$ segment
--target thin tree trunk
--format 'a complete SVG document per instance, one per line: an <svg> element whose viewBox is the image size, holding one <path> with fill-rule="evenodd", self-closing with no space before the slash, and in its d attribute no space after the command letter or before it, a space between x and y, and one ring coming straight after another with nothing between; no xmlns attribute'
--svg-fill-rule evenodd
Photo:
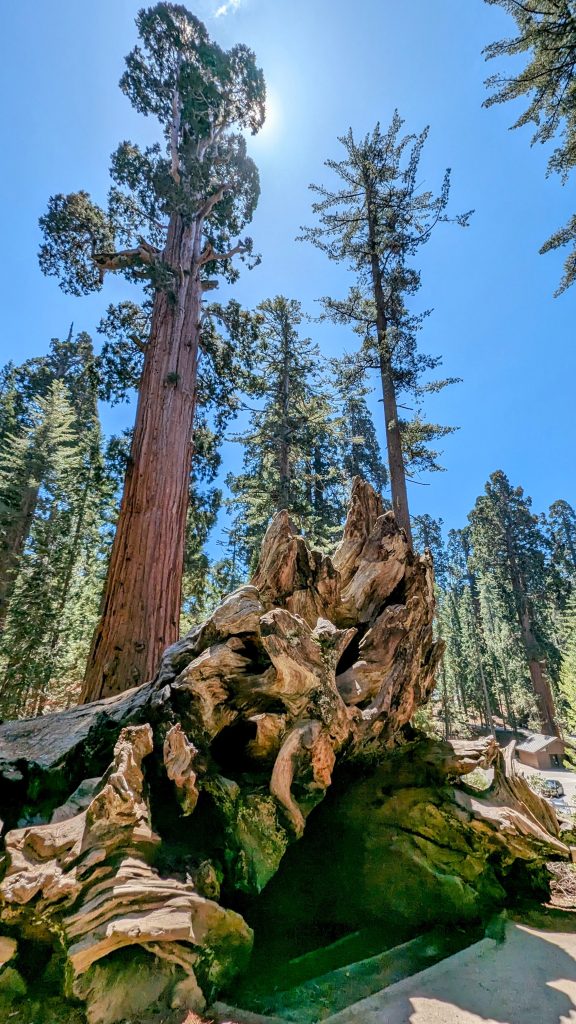
<svg viewBox="0 0 576 1024"><path fill-rule="evenodd" d="M150 338L146 351L131 452L103 600L101 618L94 635L81 698L85 702L116 694L152 677L163 649L178 639L185 536L199 344L201 304L200 253L201 227L198 221L185 228L177 217L171 220L164 259L176 275L175 295L159 290L155 297Z"/></svg>
<svg viewBox="0 0 576 1024"><path fill-rule="evenodd" d="M408 504L405 469L403 457L395 387L393 378L391 352L389 347L386 308L376 242L375 229L375 215L372 207L370 191L367 186L366 192L369 242L371 257L371 267L372 281L376 310L376 320L380 369L392 502L393 511L398 525L405 531L409 544L413 546L410 517Z"/></svg>
<svg viewBox="0 0 576 1024"><path fill-rule="evenodd" d="M290 508L290 499L291 483L290 478L289 411L290 389L290 377L289 370L290 356L287 320L285 316L282 326L282 347L283 357L281 391L281 432L279 458L279 510Z"/></svg>

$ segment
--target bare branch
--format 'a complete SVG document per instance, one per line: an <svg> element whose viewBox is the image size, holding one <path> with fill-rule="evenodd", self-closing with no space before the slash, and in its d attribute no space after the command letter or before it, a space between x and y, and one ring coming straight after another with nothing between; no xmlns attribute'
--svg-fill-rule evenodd
<svg viewBox="0 0 576 1024"><path fill-rule="evenodd" d="M205 202L196 213L194 219L197 220L202 220L206 218L217 203L221 201L227 191L231 191L231 186L228 184L222 184Z"/></svg>
<svg viewBox="0 0 576 1024"><path fill-rule="evenodd" d="M115 272L122 271L127 269L153 265L161 253L144 239L139 239L139 245L134 248L112 252L92 253L92 259L98 268L101 282L106 272Z"/></svg>
<svg viewBox="0 0 576 1024"><path fill-rule="evenodd" d="M201 254L199 262L202 265L209 262L218 261L224 261L233 257L234 255L247 252L247 246L243 243L239 242L238 244L226 252L222 253L216 253L211 244L209 242Z"/></svg>

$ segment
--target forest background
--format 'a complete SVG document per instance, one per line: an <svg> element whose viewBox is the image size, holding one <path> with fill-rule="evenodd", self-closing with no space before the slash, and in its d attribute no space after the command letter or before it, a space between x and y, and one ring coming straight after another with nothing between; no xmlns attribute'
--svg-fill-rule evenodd
<svg viewBox="0 0 576 1024"><path fill-rule="evenodd" d="M411 511L443 519L446 528L460 528L489 474L500 467L531 494L538 512L560 497L575 503L571 387L576 367L571 325L572 293L553 299L561 273L562 253L538 256L539 245L571 214L569 194L555 178L544 180L549 153L540 146L528 151L530 128L507 133L523 103L482 110L488 68L481 53L486 44L511 32L510 19L496 7L448 0L397 5L365 1L351 20L347 3L246 1L226 4L199 3L192 8L222 45L248 41L264 70L269 96L269 122L248 147L260 170L262 194L250 231L263 262L232 286L220 285L219 300L232 296L248 308L280 292L301 302L305 311L317 316L320 295L345 293L348 275L306 244L293 241L301 224L311 223L308 181L325 181L324 158L339 155L336 139L351 124L360 136L380 119L385 126L397 105L409 131L432 125L422 164L425 186L438 188L445 166L453 167L452 207L476 210L467 233L440 229L419 259L423 282L416 308L434 308L419 339L423 350L443 354L443 375L462 377L464 382L431 398L428 412L435 421L458 425L461 432L446 440L442 462L447 471L411 486ZM106 292L79 300L64 295L40 273L34 258L39 240L37 221L49 194L85 187L99 200L107 189L106 155L123 136L153 142L153 126L133 112L117 87L139 3L104 0L95 8L60 2L49 7L24 2L6 13L1 75L6 96L4 138L10 141L3 164L4 228L11 254L1 281L4 314L4 358L20 362L45 352L50 337L65 337L71 321L99 342L96 327L110 302L125 300L131 291L124 281L108 279ZM330 357L352 347L349 332L333 325L312 323L303 327ZM101 406L104 432L116 434L131 423L130 405ZM237 443L227 440L222 450L222 476L239 469L242 454ZM215 558L228 514L223 510L208 546ZM375 393L369 399L379 437L383 436L381 410Z"/></svg>

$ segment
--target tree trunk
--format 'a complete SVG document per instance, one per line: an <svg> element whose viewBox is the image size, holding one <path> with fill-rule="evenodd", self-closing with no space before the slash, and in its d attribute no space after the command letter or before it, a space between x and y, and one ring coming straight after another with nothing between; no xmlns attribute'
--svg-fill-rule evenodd
<svg viewBox="0 0 576 1024"><path fill-rule="evenodd" d="M290 386L289 365L290 356L288 331L289 326L285 315L282 326L282 349L283 355L281 393L281 432L279 458L279 510L290 508L290 481L289 434L290 430L289 419Z"/></svg>
<svg viewBox="0 0 576 1024"><path fill-rule="evenodd" d="M367 189L367 210L372 280L376 311L378 346L390 480L393 509L397 523L405 531L409 544L413 547L410 517L408 504L405 467L403 457L395 387L393 378L391 353L388 338L386 308L375 236L375 224L369 189Z"/></svg>
<svg viewBox="0 0 576 1024"><path fill-rule="evenodd" d="M140 388L132 446L115 537L113 543L100 620L93 639L81 699L86 702L122 692L152 677L163 649L178 639L182 576L199 341L201 302L200 257L200 226L184 227L179 218L172 218L163 260L174 270L175 295L165 290L156 292L151 329Z"/></svg>
<svg viewBox="0 0 576 1024"><path fill-rule="evenodd" d="M39 486L27 485L23 492L19 509L12 522L8 527L0 550L0 632L4 626L17 574L19 561L29 534L38 499Z"/></svg>

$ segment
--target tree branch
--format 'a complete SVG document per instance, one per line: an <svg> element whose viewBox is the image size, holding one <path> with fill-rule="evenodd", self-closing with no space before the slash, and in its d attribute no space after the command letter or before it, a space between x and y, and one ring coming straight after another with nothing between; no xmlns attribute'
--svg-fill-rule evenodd
<svg viewBox="0 0 576 1024"><path fill-rule="evenodd" d="M231 191L231 186L225 183L218 187L218 188L205 202L196 213L194 219L197 220L202 220L206 218L217 203L221 201L227 191Z"/></svg>
<svg viewBox="0 0 576 1024"><path fill-rule="evenodd" d="M212 243L208 243L200 256L199 264L202 265L209 262L218 261L224 261L231 258L237 254L246 252L248 247L243 243L239 242L238 244L226 252L222 253L216 253L211 244Z"/></svg>
<svg viewBox="0 0 576 1024"><path fill-rule="evenodd" d="M116 272L143 265L152 266L161 253L144 239L139 239L139 245L135 248L112 252L94 253L92 259L98 268L101 282L106 272Z"/></svg>

